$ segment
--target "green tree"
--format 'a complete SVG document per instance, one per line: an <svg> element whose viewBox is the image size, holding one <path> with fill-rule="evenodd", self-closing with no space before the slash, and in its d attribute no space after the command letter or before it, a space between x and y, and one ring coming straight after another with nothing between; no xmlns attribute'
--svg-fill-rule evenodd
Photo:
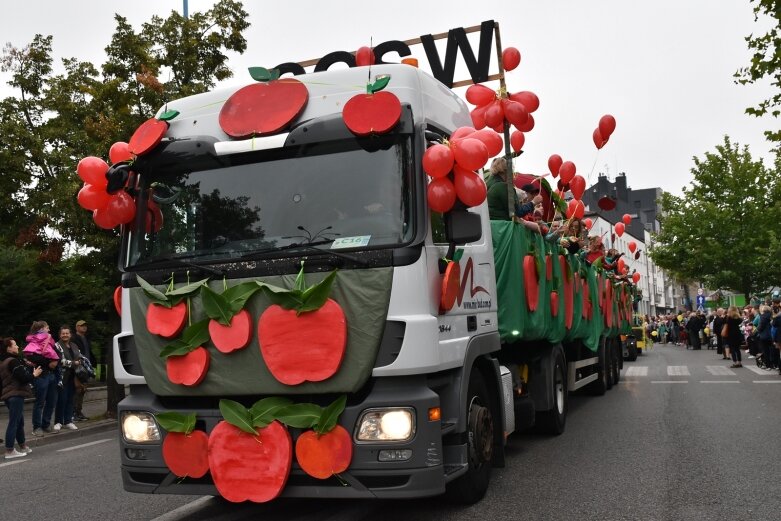
<svg viewBox="0 0 781 521"><path fill-rule="evenodd" d="M755 21L769 16L771 23L771 28L766 33L757 35L752 34L745 38L749 48L753 52L750 65L740 69L734 74L739 84L751 84L765 78L770 78L772 86L776 89L776 93L756 106L747 108L746 113L759 117L769 114L776 118L781 114L781 0L749 0L754 6ZM772 141L781 142L781 130L773 130L764 132L768 139Z"/></svg>
<svg viewBox="0 0 781 521"><path fill-rule="evenodd" d="M703 159L694 158L693 179L691 187L684 187L681 198L665 192L661 200L660 233L655 236L655 244L650 253L656 264L683 280L698 280L713 288L723 288L741 292L747 297L765 292L779 282L779 255L781 244L775 229L781 221L781 186L777 161L775 171L765 167L762 162L753 160L747 147L741 148L725 137L724 143L716 147L716 152L707 152Z"/></svg>

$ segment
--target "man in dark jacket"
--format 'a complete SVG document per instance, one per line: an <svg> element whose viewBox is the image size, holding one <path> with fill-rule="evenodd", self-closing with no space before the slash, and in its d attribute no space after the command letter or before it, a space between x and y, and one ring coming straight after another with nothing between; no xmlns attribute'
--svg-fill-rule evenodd
<svg viewBox="0 0 781 521"><path fill-rule="evenodd" d="M62 376L62 389L58 396L58 400L55 412L55 420L54 431L58 431L62 428L73 430L77 430L77 427L73 421L73 401L75 390L75 368L81 364L81 355L77 345L71 341L71 331L69 326L63 324L59 331L59 339L54 346L61 356Z"/></svg>
<svg viewBox="0 0 781 521"><path fill-rule="evenodd" d="M725 323L724 316L724 308L717 308L716 315L713 321L713 331L710 333L716 335L717 349L717 354L721 355L723 359L728 359L724 350L723 339L721 333L723 327Z"/></svg>
<svg viewBox="0 0 781 521"><path fill-rule="evenodd" d="M772 317L771 307L767 305L761 305L760 312L759 323L757 327L757 334L761 349L762 354L768 369L778 369L779 365L778 358L778 351L774 346L770 330Z"/></svg>
<svg viewBox="0 0 781 521"><path fill-rule="evenodd" d="M701 316L691 311L686 327L691 345L693 350L701 350L701 345L699 333L704 328L704 321Z"/></svg>

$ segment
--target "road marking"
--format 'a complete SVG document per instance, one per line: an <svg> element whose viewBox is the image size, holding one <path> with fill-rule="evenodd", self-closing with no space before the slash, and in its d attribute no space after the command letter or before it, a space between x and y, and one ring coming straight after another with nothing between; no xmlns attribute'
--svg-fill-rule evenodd
<svg viewBox="0 0 781 521"><path fill-rule="evenodd" d="M656 381L651 381L652 384L685 384L689 383L688 380L662 381L654 380Z"/></svg>
<svg viewBox="0 0 781 521"><path fill-rule="evenodd" d="M107 442L113 440L113 438L108 439L104 439L75 446L57 450L57 452L63 452L75 450Z"/></svg>
<svg viewBox="0 0 781 521"><path fill-rule="evenodd" d="M5 463L0 464L0 467L4 467L22 463L29 460L25 456L14 461L10 461Z"/></svg>
<svg viewBox="0 0 781 521"><path fill-rule="evenodd" d="M151 520L152 521L173 521L185 519L195 512L203 507L207 503L213 500L213 496L203 496Z"/></svg>
<svg viewBox="0 0 781 521"><path fill-rule="evenodd" d="M667 372L668 376L690 376L689 370L687 366L667 366Z"/></svg>
<svg viewBox="0 0 781 521"><path fill-rule="evenodd" d="M628 368L625 374L626 377L633 376L648 376L648 366L633 366Z"/></svg>
<svg viewBox="0 0 781 521"><path fill-rule="evenodd" d="M713 384L734 383L740 383L740 381L738 380L701 380L700 383L704 383L709 384L713 383Z"/></svg>
<svg viewBox="0 0 781 521"><path fill-rule="evenodd" d="M756 380L752 382L754 383L763 384L776 384L781 383L781 380Z"/></svg>
<svg viewBox="0 0 781 521"><path fill-rule="evenodd" d="M756 366L752 366L751 365L747 366L743 366L744 368L749 370L757 374L762 375L768 375L772 374L770 371L764 370Z"/></svg>
<svg viewBox="0 0 781 521"><path fill-rule="evenodd" d="M725 366L719 365L714 366L706 366L706 370L711 374L715 376L729 375L734 376L735 374L731 369Z"/></svg>

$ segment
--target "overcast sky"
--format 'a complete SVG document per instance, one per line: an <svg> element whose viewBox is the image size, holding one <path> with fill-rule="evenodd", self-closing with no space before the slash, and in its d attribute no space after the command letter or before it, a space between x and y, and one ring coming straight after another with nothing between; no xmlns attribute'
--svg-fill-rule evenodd
<svg viewBox="0 0 781 521"><path fill-rule="evenodd" d="M267 66L319 57L333 50L348 50L393 39L404 40L477 24L492 19L500 23L502 45L518 47L522 55L521 66L507 75L509 91L532 90L542 101L535 115L536 127L526 138L525 153L515 167L518 172L547 173L547 159L553 152L576 163L579 172L594 182L598 173L626 172L631 188L659 187L676 193L691 180L692 157L714 150L726 134L770 165L769 147L762 130L778 128L780 120L750 118L743 110L770 96L769 81L759 86L734 85L732 74L751 57L743 37L767 30L767 23L755 23L749 0L662 0L643 2L622 0L472 1L426 2L401 0L393 2L303 0L267 2L245 0L251 26L245 33L249 45L245 55L232 55L229 64L240 81L245 82L247 66ZM182 11L183 0L78 0L6 0L0 22L0 43L27 44L36 33L53 34L55 58L74 57L100 64L114 28L113 13L124 15L137 28L155 14L165 16L172 10ZM598 154L590 136L601 115L614 114L618 126L609 143ZM189 0L190 12L208 9L214 0ZM13 93L4 85L8 77L1 75L0 97ZM426 69L422 46L411 49ZM466 73L456 74L456 79L466 79ZM495 57L490 72L496 72Z"/></svg>

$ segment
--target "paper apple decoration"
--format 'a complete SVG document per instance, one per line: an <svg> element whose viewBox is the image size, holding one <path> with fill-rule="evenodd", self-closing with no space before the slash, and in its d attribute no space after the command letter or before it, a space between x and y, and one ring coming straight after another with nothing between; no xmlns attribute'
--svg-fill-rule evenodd
<svg viewBox="0 0 781 521"><path fill-rule="evenodd" d="M159 118L150 118L137 128L128 143L127 150L130 154L137 156L146 154L156 147L165 135L169 127L169 121L179 115L179 112L175 110L168 110L162 114Z"/></svg>
<svg viewBox="0 0 781 521"><path fill-rule="evenodd" d="M401 116L401 102L392 92L382 91L387 85L390 80L390 76L384 76L376 79L374 83L367 85L366 93L353 96L344 106L342 113L343 120L350 131L359 136L367 136L373 134L385 134L395 127Z"/></svg>

